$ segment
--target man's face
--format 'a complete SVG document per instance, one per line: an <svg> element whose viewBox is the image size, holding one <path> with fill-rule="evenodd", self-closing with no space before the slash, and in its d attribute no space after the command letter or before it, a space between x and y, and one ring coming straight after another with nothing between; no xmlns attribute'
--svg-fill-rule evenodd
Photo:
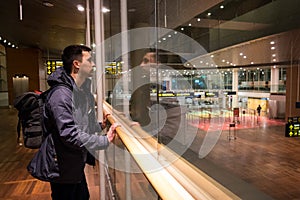
<svg viewBox="0 0 300 200"><path fill-rule="evenodd" d="M92 60L92 58L90 52L86 51L83 51L82 54L83 55L82 58L82 62L80 63L79 70L79 74L87 78L88 77L92 76L94 63Z"/></svg>
<svg viewBox="0 0 300 200"><path fill-rule="evenodd" d="M140 66L148 66L156 64L155 53L151 52L149 52L145 54L143 58L142 63L141 62Z"/></svg>

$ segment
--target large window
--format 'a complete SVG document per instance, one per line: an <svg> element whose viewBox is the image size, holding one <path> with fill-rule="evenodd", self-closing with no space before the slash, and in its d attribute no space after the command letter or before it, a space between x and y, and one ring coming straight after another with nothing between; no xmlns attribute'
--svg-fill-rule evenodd
<svg viewBox="0 0 300 200"><path fill-rule="evenodd" d="M227 1L163 0L123 0L121 1L111 1L105 5L111 7L110 12L104 14L104 23L103 27L104 45L95 47L96 54L101 54L105 64L104 77L97 80L104 84L105 96L116 112L141 125L142 129L148 133L147 137L152 138L168 147L179 155L185 158L193 164L193 160L205 158L212 152L222 131L219 127L225 123L225 116L231 117L232 109L239 106L239 96L233 90L252 90L269 92L273 81L284 86L286 79L286 70L281 66L291 61L291 48L281 44L297 44L292 36L299 35L298 25L299 19L298 9L300 1L294 0L283 0L271 1L253 0L239 1L231 0ZM143 189L150 188L149 199L156 199L155 193L143 175L132 177L125 172L114 171L115 178L125 177L122 183L115 182L116 187L124 185L127 178L135 178L140 181ZM126 150L122 143L115 147L115 151ZM117 153L115 158L110 158L110 163L117 164L119 160ZM136 167L136 162L131 166L126 166L129 171ZM271 70L275 65L279 71L277 75L275 70ZM126 191L119 195L125 198ZM281 8L285 8L287 12L282 12ZM142 174L141 170L133 171ZM130 156L124 159L131 160Z"/></svg>

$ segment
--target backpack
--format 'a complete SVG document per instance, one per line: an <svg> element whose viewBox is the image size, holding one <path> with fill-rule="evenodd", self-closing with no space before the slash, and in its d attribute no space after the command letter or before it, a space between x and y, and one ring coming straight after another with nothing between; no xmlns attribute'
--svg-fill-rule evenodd
<svg viewBox="0 0 300 200"><path fill-rule="evenodd" d="M17 137L17 143L20 145L24 144L25 148L36 149L40 147L45 137L44 133L43 120L44 105L47 97L50 92L54 91L54 89L59 87L55 86L41 93L31 92L27 92L17 97L14 101L14 107L18 110L18 114ZM20 141L21 135L22 130L23 141Z"/></svg>

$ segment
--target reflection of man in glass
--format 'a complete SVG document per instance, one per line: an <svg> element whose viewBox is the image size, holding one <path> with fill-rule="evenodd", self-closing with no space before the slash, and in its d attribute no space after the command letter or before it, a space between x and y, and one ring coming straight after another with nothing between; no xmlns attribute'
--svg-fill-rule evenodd
<svg viewBox="0 0 300 200"><path fill-rule="evenodd" d="M155 52L147 52L143 57L142 61L138 67L133 70L133 92L131 96L130 103L130 115L132 119L133 120L139 122L142 127L147 126L151 121L150 117L149 116L149 109L151 105L150 98L150 92L151 87L150 80L150 69L151 65L155 65L156 63L156 56Z"/></svg>
<svg viewBox="0 0 300 200"><path fill-rule="evenodd" d="M133 80L138 87L133 87L133 93L130 100L130 112L132 120L136 121L140 123L144 130L158 137L160 142L166 144L170 142L174 137L177 134L181 120L181 112L179 104L176 97L160 97L159 101L157 98L159 91L156 93L155 97L151 98L150 99L151 85L153 90L160 90L162 82L158 82L151 84L150 75L150 68L157 68L162 70L165 68L170 69L160 63L165 61L163 56L157 56L156 52L147 52L143 57L140 67L134 70L133 76Z"/></svg>

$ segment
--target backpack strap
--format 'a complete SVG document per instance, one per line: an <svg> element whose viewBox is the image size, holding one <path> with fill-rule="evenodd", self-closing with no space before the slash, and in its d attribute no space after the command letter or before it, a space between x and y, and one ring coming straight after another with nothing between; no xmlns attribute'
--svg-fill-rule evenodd
<svg viewBox="0 0 300 200"><path fill-rule="evenodd" d="M18 118L17 131L17 135L18 133L17 138L17 144L21 143L20 142L20 138L21 124L20 117Z"/></svg>

